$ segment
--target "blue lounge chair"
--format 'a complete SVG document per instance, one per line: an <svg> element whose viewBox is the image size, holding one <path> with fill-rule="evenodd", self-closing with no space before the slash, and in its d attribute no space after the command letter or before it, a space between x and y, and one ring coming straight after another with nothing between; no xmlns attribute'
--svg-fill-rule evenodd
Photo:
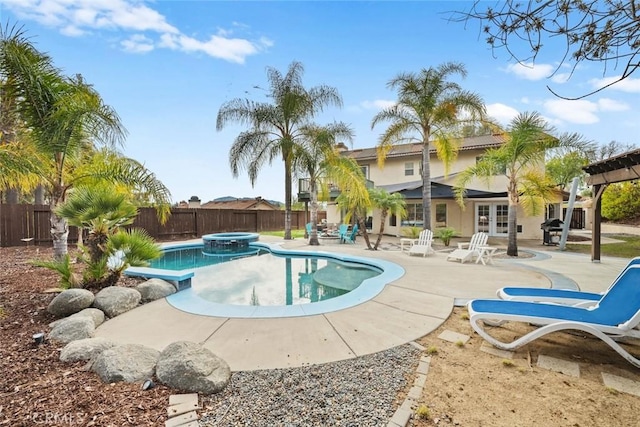
<svg viewBox="0 0 640 427"><path fill-rule="evenodd" d="M634 257L629 262L605 292L601 293L596 293L559 289L519 287L507 287L499 289L497 292L498 297L505 300L516 301L543 302L564 304L580 306L591 306L598 302L608 290L616 284L626 269L633 265L640 264L640 257Z"/></svg>
<svg viewBox="0 0 640 427"><path fill-rule="evenodd" d="M492 300L473 300L468 303L471 327L484 339L499 349L512 350L550 333L565 330L578 330L592 334L603 341L633 365L640 368L640 360L631 354L614 340L622 338L640 338L640 332L637 328L640 323L640 293L637 288L640 281L640 265L632 265L626 269L596 304L590 307L585 307L539 302ZM485 321L494 322L514 321L535 324L538 328L509 343L502 342L490 335L481 324Z"/></svg>
<svg viewBox="0 0 640 427"><path fill-rule="evenodd" d="M342 242L345 243L355 244L355 242L358 230L358 224L355 224L352 229L351 233L347 235L345 232L345 236Z"/></svg>

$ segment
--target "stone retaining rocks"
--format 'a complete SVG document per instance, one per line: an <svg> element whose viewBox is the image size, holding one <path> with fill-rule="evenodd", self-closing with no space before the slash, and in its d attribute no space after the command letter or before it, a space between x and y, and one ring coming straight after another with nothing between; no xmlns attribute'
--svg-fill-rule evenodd
<svg viewBox="0 0 640 427"><path fill-rule="evenodd" d="M207 395L219 392L227 386L230 380L231 372L228 363L197 343L182 341L169 344L160 354L156 370L156 375L160 382L172 388L191 392L195 392Z"/></svg>
<svg viewBox="0 0 640 427"><path fill-rule="evenodd" d="M65 343L93 337L95 330L95 325L92 318L84 316L78 317L71 317L57 321L48 336L48 338L54 340Z"/></svg>
<svg viewBox="0 0 640 427"><path fill-rule="evenodd" d="M129 382L140 382L153 376L158 358L160 353L156 350L137 344L123 344L107 349L101 352L97 357L91 368L105 383L111 383L120 381Z"/></svg>
<svg viewBox="0 0 640 427"><path fill-rule="evenodd" d="M46 309L49 313L59 317L65 317L80 311L91 306L95 298L93 292L83 289L68 289L55 296Z"/></svg>
<svg viewBox="0 0 640 427"><path fill-rule="evenodd" d="M101 337L83 339L71 342L62 349L60 356L60 360L64 362L87 361L97 357L97 356L104 351L117 345L114 341Z"/></svg>
<svg viewBox="0 0 640 427"><path fill-rule="evenodd" d="M110 318L117 316L138 306L141 299L141 294L135 289L117 286L112 286L103 289L95 296L94 307L100 309Z"/></svg>
<svg viewBox="0 0 640 427"><path fill-rule="evenodd" d="M154 301L158 299L164 298L176 292L176 290L173 284L165 280L156 278L152 278L138 285L134 288L139 291L142 297L142 302L147 302Z"/></svg>
<svg viewBox="0 0 640 427"><path fill-rule="evenodd" d="M96 328L104 322L105 318L105 314L100 310L96 308L87 308L76 313L69 316L69 318L86 317L92 319ZM56 324L65 319L59 319L49 324L49 327L53 328Z"/></svg>

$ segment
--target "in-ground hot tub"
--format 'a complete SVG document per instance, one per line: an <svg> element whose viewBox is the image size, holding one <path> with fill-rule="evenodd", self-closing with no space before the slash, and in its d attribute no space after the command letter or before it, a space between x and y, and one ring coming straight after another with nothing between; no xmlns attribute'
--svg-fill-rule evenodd
<svg viewBox="0 0 640 427"><path fill-rule="evenodd" d="M241 253L247 251L250 243L256 242L260 239L258 233L240 232L229 232L227 233L219 233L204 235L202 237L204 246L203 250L203 254L208 255L224 255Z"/></svg>

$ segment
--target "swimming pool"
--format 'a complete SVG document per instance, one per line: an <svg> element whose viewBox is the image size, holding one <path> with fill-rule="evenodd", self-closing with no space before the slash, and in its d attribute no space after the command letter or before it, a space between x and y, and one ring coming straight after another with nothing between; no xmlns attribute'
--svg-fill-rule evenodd
<svg viewBox="0 0 640 427"><path fill-rule="evenodd" d="M199 297L211 302L222 304L276 306L313 303L341 296L355 289L368 279L382 274L379 268L366 264L330 259L325 257L285 254L276 255L266 249L250 248L227 252L222 256L212 256L203 251L201 246L166 251L161 259L152 262L151 267L173 270L197 269L192 282L192 289Z"/></svg>
<svg viewBox="0 0 640 427"><path fill-rule="evenodd" d="M399 265L383 260L318 251L291 251L260 242L254 242L241 254L225 255L225 262L220 262L220 257L198 254L202 250L203 244L182 244L165 246L166 259L164 264L155 264L156 268L186 271L190 269L195 272L191 287L167 297L167 302L175 308L194 314L224 317L288 317L312 315L339 310L365 302L381 292L385 285L401 277L405 271ZM336 282L337 273L350 272L346 276L353 276L354 282L343 278Z"/></svg>

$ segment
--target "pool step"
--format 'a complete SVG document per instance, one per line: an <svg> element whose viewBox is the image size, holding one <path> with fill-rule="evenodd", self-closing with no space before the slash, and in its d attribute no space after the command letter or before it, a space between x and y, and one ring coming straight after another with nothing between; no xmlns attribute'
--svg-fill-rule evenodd
<svg viewBox="0 0 640 427"><path fill-rule="evenodd" d="M133 277L154 278L162 279L172 283L176 288L177 292L191 287L191 280L194 275L194 272L190 270L177 270L179 271L145 267L129 267L124 272L125 275Z"/></svg>

